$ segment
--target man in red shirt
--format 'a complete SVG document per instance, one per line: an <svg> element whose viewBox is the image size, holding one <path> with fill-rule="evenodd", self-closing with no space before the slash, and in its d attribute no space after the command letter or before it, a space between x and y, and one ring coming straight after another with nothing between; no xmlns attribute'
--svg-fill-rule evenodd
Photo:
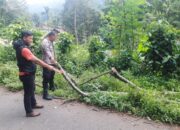
<svg viewBox="0 0 180 130"><path fill-rule="evenodd" d="M36 103L35 94L35 82L36 64L37 64L43 67L49 69L47 70L58 72L56 73L62 74L63 72L63 70L59 70L47 64L35 56L31 51L30 45L32 44L33 40L33 36L32 32L28 31L23 31L22 34L22 39L17 41L13 42L14 49L16 50L17 63L19 70L19 77L22 83L23 83L24 93L24 105L26 112L26 116L29 117L35 117L40 115L40 113L36 113L32 110L35 109L40 109L44 107Z"/></svg>

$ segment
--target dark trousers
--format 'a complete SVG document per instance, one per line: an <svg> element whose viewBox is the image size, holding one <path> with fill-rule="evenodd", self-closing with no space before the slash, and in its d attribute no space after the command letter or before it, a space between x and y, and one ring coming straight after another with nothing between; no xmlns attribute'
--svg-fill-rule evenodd
<svg viewBox="0 0 180 130"><path fill-rule="evenodd" d="M20 79L23 84L24 92L24 105L26 113L30 113L33 112L32 108L36 105L35 92L35 76L34 74L32 75L20 76Z"/></svg>
<svg viewBox="0 0 180 130"><path fill-rule="evenodd" d="M46 96L48 95L48 89L51 88L49 89L54 89L54 78L55 72L53 71L51 71L45 68L43 68L43 87L44 91L43 89L43 95Z"/></svg>

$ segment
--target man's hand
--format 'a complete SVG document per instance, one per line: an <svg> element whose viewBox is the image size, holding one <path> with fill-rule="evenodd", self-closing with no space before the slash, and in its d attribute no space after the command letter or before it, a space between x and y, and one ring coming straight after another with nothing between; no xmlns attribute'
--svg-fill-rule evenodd
<svg viewBox="0 0 180 130"><path fill-rule="evenodd" d="M51 62L55 65L59 64L58 63L57 61L52 59Z"/></svg>
<svg viewBox="0 0 180 130"><path fill-rule="evenodd" d="M62 70L57 69L53 67L53 71L57 72L59 74L64 74L65 73L64 70L60 69Z"/></svg>
<svg viewBox="0 0 180 130"><path fill-rule="evenodd" d="M32 56L34 57L30 60L37 64L48 69L48 70L57 72L57 73L61 74L65 73L65 71L61 69L62 70L56 69L56 68L52 66L47 64L41 60L39 59L35 56Z"/></svg>
<svg viewBox="0 0 180 130"><path fill-rule="evenodd" d="M64 74L65 73L64 70L59 70L61 74Z"/></svg>
<svg viewBox="0 0 180 130"><path fill-rule="evenodd" d="M114 67L111 69L113 73L117 73L116 67L115 69Z"/></svg>
<svg viewBox="0 0 180 130"><path fill-rule="evenodd" d="M49 69L47 70L54 71L54 67L50 65L46 68Z"/></svg>

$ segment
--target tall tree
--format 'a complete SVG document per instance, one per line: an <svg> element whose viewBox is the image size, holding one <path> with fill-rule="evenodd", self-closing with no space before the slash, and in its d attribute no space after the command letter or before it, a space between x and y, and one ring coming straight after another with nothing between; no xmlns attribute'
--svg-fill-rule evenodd
<svg viewBox="0 0 180 130"><path fill-rule="evenodd" d="M76 37L76 42L85 42L89 36L94 34L95 32L96 34L100 25L100 13L90 6L90 5L92 1L86 0L66 0L64 7L64 9L62 12L62 23L66 30L71 33Z"/></svg>
<svg viewBox="0 0 180 130"><path fill-rule="evenodd" d="M144 5L145 4L145 0L135 0L137 1L131 0L107 0L106 3L105 9L104 10L103 21L103 25L101 29L101 31L105 40L109 43L111 47L121 48L122 49L126 49L130 51L131 52L136 48L138 41L138 35L142 28L141 19L142 15L139 15L142 11L140 7Z"/></svg>
<svg viewBox="0 0 180 130"><path fill-rule="evenodd" d="M34 13L32 16L32 21L36 27L39 27L41 22L40 20L40 16L38 14Z"/></svg>
<svg viewBox="0 0 180 130"><path fill-rule="evenodd" d="M165 20L169 22L171 24L178 28L180 28L180 1L178 0L147 0L148 4L148 8L149 12L150 13L154 16L156 20Z"/></svg>
<svg viewBox="0 0 180 130"><path fill-rule="evenodd" d="M11 21L23 15L23 13L24 15L26 11L25 10L26 4L25 0L0 0L0 20L4 25L8 25Z"/></svg>

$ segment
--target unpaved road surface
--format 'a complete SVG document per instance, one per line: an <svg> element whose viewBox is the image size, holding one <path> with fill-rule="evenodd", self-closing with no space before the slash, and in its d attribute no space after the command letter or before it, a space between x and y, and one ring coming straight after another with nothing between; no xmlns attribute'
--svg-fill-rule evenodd
<svg viewBox="0 0 180 130"><path fill-rule="evenodd" d="M41 100L41 97L37 96L38 102L44 104L45 108L41 110L35 110L40 111L42 115L40 117L32 118L26 118L23 106L23 92L13 93L1 88L0 89L0 130L180 130L180 127L174 126L165 125L161 123L157 123L140 118L129 116L125 114L117 113L99 109L98 108L75 102L63 104L64 100L54 100L49 102Z"/></svg>

